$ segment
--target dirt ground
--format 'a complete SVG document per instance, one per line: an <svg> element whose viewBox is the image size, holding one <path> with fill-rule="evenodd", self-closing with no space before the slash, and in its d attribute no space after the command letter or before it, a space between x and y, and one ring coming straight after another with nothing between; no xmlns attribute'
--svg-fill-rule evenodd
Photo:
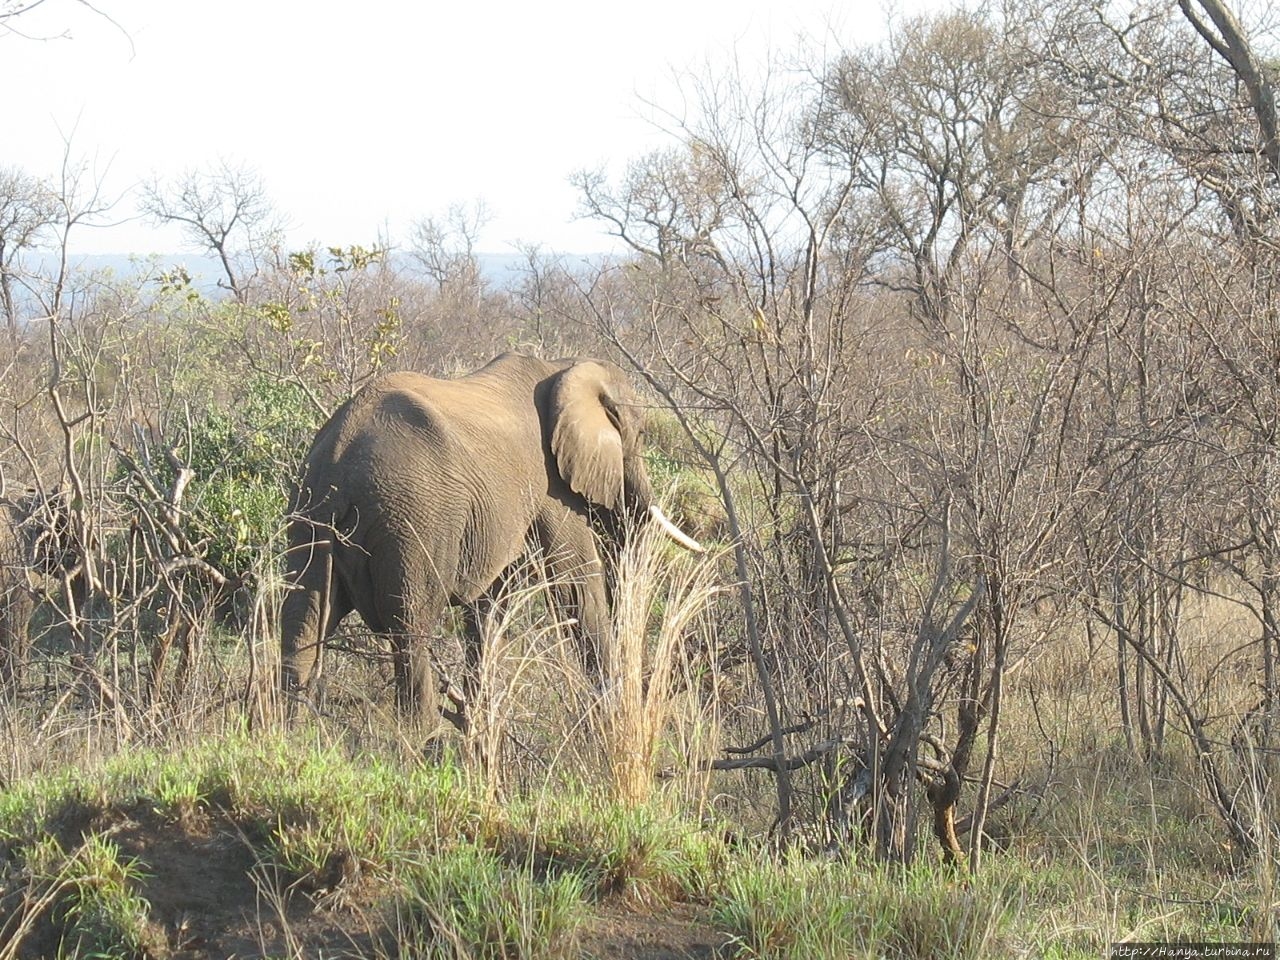
<svg viewBox="0 0 1280 960"><path fill-rule="evenodd" d="M581 940L582 956L601 959L616 958L620 960L705 960L730 955L726 936L710 927L694 907L678 906L662 913L642 914L606 906L600 910Z"/></svg>
<svg viewBox="0 0 1280 960"><path fill-rule="evenodd" d="M122 858L136 861L143 875L141 894L150 904L149 954L159 960L245 960L262 957L301 956L327 960L397 955L393 918L377 902L383 890L361 878L357 864L336 862L308 884L291 886L262 864L251 839L226 816L198 813L175 822L141 808L132 810L69 811L58 828L64 842L73 844L88 831L105 834L119 846ZM592 917L579 933L576 955L601 960L707 960L732 954L725 935L709 925L698 907L687 905L638 911L625 904L608 902L594 906ZM42 957L57 949L58 932L48 923L22 944L21 957Z"/></svg>

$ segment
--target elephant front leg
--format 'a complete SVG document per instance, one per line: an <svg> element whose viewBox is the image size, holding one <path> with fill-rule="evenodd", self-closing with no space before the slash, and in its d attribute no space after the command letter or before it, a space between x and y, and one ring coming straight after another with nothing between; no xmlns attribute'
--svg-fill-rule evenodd
<svg viewBox="0 0 1280 960"><path fill-rule="evenodd" d="M484 675L490 647L497 639L490 635L506 604L506 594L519 566L519 562L505 569L482 596L473 601L460 603L464 627L463 646L464 659L461 696L450 694L456 712L446 712L446 717L464 734L470 733L472 727L469 714L482 705L481 700L491 695Z"/></svg>
<svg viewBox="0 0 1280 960"><path fill-rule="evenodd" d="M568 623L582 666L589 677L598 680L601 676L601 648L611 641L613 626L604 566L597 552L594 535L585 521L571 514L545 528L543 539L544 561L553 605L558 615Z"/></svg>
<svg viewBox="0 0 1280 960"><path fill-rule="evenodd" d="M602 675L602 646L610 642L613 627L601 573L587 573L577 582L553 584L552 590L555 606L559 614L570 626L570 633L582 667L588 677L598 681Z"/></svg>
<svg viewBox="0 0 1280 960"><path fill-rule="evenodd" d="M483 601L461 604L464 631L463 644L464 661L460 689L446 679L444 693L453 706L453 710L441 708L442 715L464 736L472 732L472 715L480 698L484 693L482 689L482 671L484 663L484 614Z"/></svg>

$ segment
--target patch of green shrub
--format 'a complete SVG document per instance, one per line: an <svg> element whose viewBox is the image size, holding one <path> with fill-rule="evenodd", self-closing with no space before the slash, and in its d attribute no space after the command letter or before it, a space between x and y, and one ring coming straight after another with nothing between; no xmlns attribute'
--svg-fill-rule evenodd
<svg viewBox="0 0 1280 960"><path fill-rule="evenodd" d="M319 414L299 385L257 376L246 385L243 393L234 403L209 407L191 424L184 444L189 464L196 473L189 495L190 523L194 540L207 542L207 560L228 575L244 577L277 540L288 505L288 489L319 423Z"/></svg>
<svg viewBox="0 0 1280 960"><path fill-rule="evenodd" d="M50 928L46 936L57 943L57 956L91 957L97 960L134 960L141 957L165 955L165 937L149 920L149 905L137 892L144 875L136 863L121 856L118 846L102 835L92 834L68 854L55 837L47 837L28 850L25 859L30 894L24 902L26 913L17 924L18 932L30 933L35 925L44 921Z"/></svg>

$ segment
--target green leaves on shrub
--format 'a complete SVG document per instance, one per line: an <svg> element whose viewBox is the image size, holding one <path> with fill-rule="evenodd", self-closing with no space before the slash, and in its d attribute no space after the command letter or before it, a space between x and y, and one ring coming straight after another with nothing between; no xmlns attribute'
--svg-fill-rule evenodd
<svg viewBox="0 0 1280 960"><path fill-rule="evenodd" d="M190 494L192 537L207 543L207 560L228 575L243 578L263 555L269 555L276 535L280 532L288 502L288 489L321 417L300 386L259 376L247 385L242 397L233 403L211 407L192 424L184 444L180 444L196 474Z"/></svg>

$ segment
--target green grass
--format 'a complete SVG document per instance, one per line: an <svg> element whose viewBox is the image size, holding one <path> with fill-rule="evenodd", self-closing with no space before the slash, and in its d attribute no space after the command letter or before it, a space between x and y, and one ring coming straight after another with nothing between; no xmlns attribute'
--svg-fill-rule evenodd
<svg viewBox="0 0 1280 960"><path fill-rule="evenodd" d="M120 856L119 847L100 835L90 835L78 850L64 860L58 876L69 888L59 908L65 915L64 947L70 956L113 957L127 958L149 953L158 936L148 921L148 904L135 892L143 870L136 862Z"/></svg>
<svg viewBox="0 0 1280 960"><path fill-rule="evenodd" d="M424 957L454 958L458 955L495 960L549 958L570 955L575 933L584 920L584 882L578 874L570 873L538 879L527 870L514 869L492 854L468 843L409 868L397 907L397 938L401 947Z"/></svg>
<svg viewBox="0 0 1280 960"><path fill-rule="evenodd" d="M355 755L300 739L234 734L173 750L127 750L88 770L28 780L0 795L0 833L13 864L8 879L34 895L41 924L54 927L58 937L102 956L141 956L141 936L154 934L142 892L147 865L122 856L109 837L123 824L144 821L180 836L190 827L207 831L210 822L236 832L251 849L260 875L277 877L279 898L330 891L343 884L366 908L394 915L397 927L432 957L458 937L486 956L560 956L595 901L624 894L631 903L667 902L700 895L708 886L712 847L696 827L658 808L624 809L577 786L548 803L522 799L496 805L479 782L453 763L401 763L383 756ZM57 885L60 894L42 902L39 891Z"/></svg>
<svg viewBox="0 0 1280 960"><path fill-rule="evenodd" d="M492 846L505 860L551 874L572 871L582 876L594 898L621 897L636 905L659 905L682 900L705 901L718 880L717 870L728 856L723 844L709 831L661 808L658 801L632 808L613 800L609 792L578 785L559 791L556 802L549 804L541 797L514 802L505 809L502 827L491 839Z"/></svg>
<svg viewBox="0 0 1280 960"><path fill-rule="evenodd" d="M5 917L3 930L9 941L0 950L0 957L8 957L26 936L40 936L45 944L40 952L60 957L91 957L100 960L130 960L135 957L160 955L165 936L148 920L148 904L136 891L144 873L139 863L122 855L117 845L101 835L89 835L68 851L55 836L47 836L28 847L23 860L24 896Z"/></svg>
<svg viewBox="0 0 1280 960"><path fill-rule="evenodd" d="M746 958L1095 958L1120 939L1268 940L1276 928L1276 861L1269 856L1233 864L1186 785L1185 759L1172 756L1154 772L1113 756L1105 769L1065 768L1054 801L1036 811L1001 810L1004 848L990 851L979 874L942 866L928 850L910 869L877 864L855 849L838 858L771 852L762 839L727 843L725 824L705 823L680 811L678 789L656 790L650 802L634 807L617 802L611 783L552 778L539 790L495 800L487 785L455 763L402 760L320 742L314 732L285 736L234 732L171 749L126 749L102 762L19 780L0 793L0 943L28 944L26 955L132 957L164 954L155 944L173 934L150 912L148 877L162 872L136 840L141 829L196 843L219 832L246 851L255 878L279 904L277 924L304 923L318 905L346 904L385 942L409 942L413 956L454 956L459 942L483 957L572 957L597 922L617 912L661 916L675 903ZM251 906L258 893L245 875L244 895ZM4 945L0 960L21 953Z"/></svg>
<svg viewBox="0 0 1280 960"><path fill-rule="evenodd" d="M851 860L819 860L795 858L780 862L735 863L714 903L714 916L735 938L745 956L762 958L891 957L912 960L947 958L964 960L1006 955L1013 942L1012 908L1018 899L1016 891L980 881L976 883L948 868L924 866L900 870Z"/></svg>

